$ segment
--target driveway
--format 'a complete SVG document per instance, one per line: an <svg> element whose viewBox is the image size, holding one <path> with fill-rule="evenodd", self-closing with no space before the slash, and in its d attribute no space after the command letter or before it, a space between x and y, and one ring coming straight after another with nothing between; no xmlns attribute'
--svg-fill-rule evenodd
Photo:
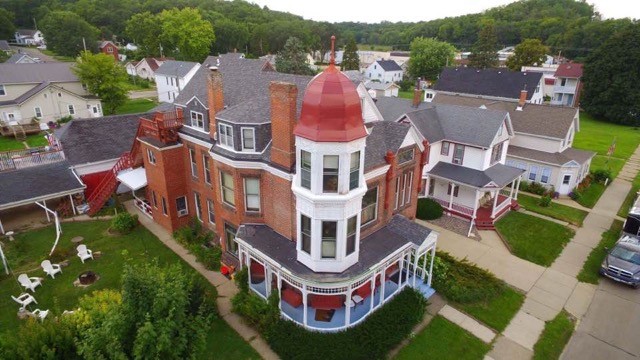
<svg viewBox="0 0 640 360"><path fill-rule="evenodd" d="M640 290L634 289L607 279L602 279L588 310L566 348L562 359L634 359L640 356L640 341L637 340L640 333Z"/></svg>
<svg viewBox="0 0 640 360"><path fill-rule="evenodd" d="M153 90L144 90L130 91L128 95L129 99L150 98L157 98L157 92L154 88Z"/></svg>
<svg viewBox="0 0 640 360"><path fill-rule="evenodd" d="M30 56L40 58L41 61L46 62L59 62L56 59L41 52L36 48L25 47L15 46L11 46L11 48L15 53L22 52L20 53L25 53Z"/></svg>

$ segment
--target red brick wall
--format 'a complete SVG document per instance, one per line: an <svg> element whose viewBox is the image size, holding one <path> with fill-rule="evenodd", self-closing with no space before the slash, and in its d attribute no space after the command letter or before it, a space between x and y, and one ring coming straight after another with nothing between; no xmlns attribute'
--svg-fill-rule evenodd
<svg viewBox="0 0 640 360"><path fill-rule="evenodd" d="M287 170L291 169L295 161L295 143L293 131L297 122L296 119L296 111L297 87L293 84L281 82L271 82L269 89L270 93L272 140L271 161L277 165Z"/></svg>

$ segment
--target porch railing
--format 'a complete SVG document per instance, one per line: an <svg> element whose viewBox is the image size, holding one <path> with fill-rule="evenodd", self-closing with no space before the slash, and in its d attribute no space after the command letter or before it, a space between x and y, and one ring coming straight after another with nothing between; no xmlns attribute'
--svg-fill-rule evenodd
<svg viewBox="0 0 640 360"><path fill-rule="evenodd" d="M505 200L498 204L494 210L494 214L496 215L509 206L510 206L511 202L511 201L508 197Z"/></svg>
<svg viewBox="0 0 640 360"><path fill-rule="evenodd" d="M20 169L36 166L50 164L62 161L65 159L64 154L61 150L57 150L45 152L35 151L31 149L29 150L23 150L16 152L12 152L0 153L0 171L4 171Z"/></svg>
<svg viewBox="0 0 640 360"><path fill-rule="evenodd" d="M451 206L451 210L470 216L473 216L473 208L468 207L466 206L453 203ZM437 202L445 209L449 209L449 201L440 199L435 197L430 198Z"/></svg>

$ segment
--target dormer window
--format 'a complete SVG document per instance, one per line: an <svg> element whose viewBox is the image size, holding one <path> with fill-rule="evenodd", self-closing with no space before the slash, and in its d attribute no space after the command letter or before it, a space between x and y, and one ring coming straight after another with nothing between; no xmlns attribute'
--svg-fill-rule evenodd
<svg viewBox="0 0 640 360"><path fill-rule="evenodd" d="M241 129L242 141L242 150L245 151L255 151L255 129L253 128L243 128Z"/></svg>
<svg viewBox="0 0 640 360"><path fill-rule="evenodd" d="M360 151L352 153L350 159L350 177L349 190L353 190L359 186L360 172Z"/></svg>
<svg viewBox="0 0 640 360"><path fill-rule="evenodd" d="M220 123L219 126L220 140L220 144L228 147L233 148L233 129L231 126L224 124Z"/></svg>
<svg viewBox="0 0 640 360"><path fill-rule="evenodd" d="M301 187L310 190L311 188L311 154L306 151L301 151L301 163L300 167L301 179Z"/></svg>
<svg viewBox="0 0 640 360"><path fill-rule="evenodd" d="M191 123L191 127L197 128L201 130L204 130L204 115L201 113L193 111L190 112Z"/></svg>
<svg viewBox="0 0 640 360"><path fill-rule="evenodd" d="M328 193L334 193L338 191L339 173L339 155L325 155L323 158L323 192Z"/></svg>
<svg viewBox="0 0 640 360"><path fill-rule="evenodd" d="M403 164L412 160L413 160L414 156L414 150L415 149L411 148L399 152L398 157L398 164Z"/></svg>

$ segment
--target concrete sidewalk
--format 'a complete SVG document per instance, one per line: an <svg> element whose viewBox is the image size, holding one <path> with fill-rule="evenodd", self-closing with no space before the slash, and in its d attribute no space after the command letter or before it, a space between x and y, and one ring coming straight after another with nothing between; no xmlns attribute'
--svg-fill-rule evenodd
<svg viewBox="0 0 640 360"><path fill-rule="evenodd" d="M147 216L141 213L134 205L132 201L124 202L125 207L127 211L133 214L138 214L139 221L163 243L203 276L217 289L218 294L217 303L220 316L246 341L265 359L280 359L272 350L256 330L244 323L243 319L238 315L231 311L231 298L239 291L233 281L228 279L218 272L207 270L203 265L196 261L195 256L188 251L174 240L170 233Z"/></svg>

